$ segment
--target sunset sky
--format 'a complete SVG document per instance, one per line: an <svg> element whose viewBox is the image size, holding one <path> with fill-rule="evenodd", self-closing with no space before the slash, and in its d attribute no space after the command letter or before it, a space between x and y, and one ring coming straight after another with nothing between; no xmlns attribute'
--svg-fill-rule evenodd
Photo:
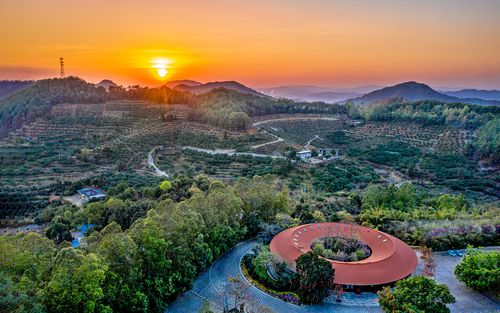
<svg viewBox="0 0 500 313"><path fill-rule="evenodd" d="M145 0L100 1L0 0L0 79L35 79L57 76L59 71L59 56L65 57L66 75L76 75L94 83L108 77L122 85L137 84L156 86L167 80L188 78L202 81L237 80L254 87L275 86L288 84L312 84L330 86L352 86L370 84L386 85L411 80L423 82L436 86L463 86L500 89L500 0L407 1L259 0L201 0L197 1ZM169 72L164 78L158 77L159 66Z"/></svg>

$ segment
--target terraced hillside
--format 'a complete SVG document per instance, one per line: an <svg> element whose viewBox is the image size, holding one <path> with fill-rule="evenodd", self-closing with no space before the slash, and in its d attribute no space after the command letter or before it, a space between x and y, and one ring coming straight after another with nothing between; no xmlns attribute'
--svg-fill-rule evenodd
<svg viewBox="0 0 500 313"><path fill-rule="evenodd" d="M225 180L235 180L239 177L245 176L252 177L255 175L276 174L285 174L289 166L288 161L283 159L275 159L258 157L246 156L213 155L187 150L161 149L157 155L157 163L160 168L174 174L196 175L203 174L213 178Z"/></svg>
<svg viewBox="0 0 500 313"><path fill-rule="evenodd" d="M188 145L210 148L237 147L242 150L249 149L250 144L268 141L271 137L264 134L239 133L189 121L191 107L184 105L162 105L141 101L114 101L100 104L64 104L52 106L49 116L35 120L12 132L0 141L0 202L1 206L0 219L28 214L46 205L50 194L62 192L67 185L86 177L92 177L107 170L128 171L136 171L148 175L153 174L146 164L148 152L155 146L174 147Z"/></svg>
<svg viewBox="0 0 500 313"><path fill-rule="evenodd" d="M365 148L376 145L385 143L388 141L397 141L405 143L430 152L443 153L462 153L466 143L467 133L454 128L443 126L425 126L417 123L389 122L376 122L362 125L345 130L346 134L354 139L358 143L352 145L357 148Z"/></svg>
<svg viewBox="0 0 500 313"><path fill-rule="evenodd" d="M273 155L290 156L291 151L319 147L338 149L341 159L351 164L352 172L372 173L373 169L387 176L386 182L413 180L424 186L463 192L495 199L499 192L500 179L496 167L483 167L476 161L466 155L468 143L474 138L474 130L444 125L425 125L418 122L353 120L342 114L284 114L260 116L253 119L251 128L244 131L232 131L196 121L193 105L171 104L159 104L143 101L124 100L93 104L53 104L48 115L25 124L0 140L0 219L23 216L31 216L34 211L46 205L51 194L60 194L75 182L104 173L134 173L150 178L155 174L148 164L148 154L153 149L158 149L154 157L160 170L170 174L206 175L216 178L230 180L243 176L272 173L293 178L294 174L306 179L313 179L316 172L309 170L317 165L305 164L294 171L299 163L260 157L225 155L212 155L182 148L188 146L205 149L228 149L243 152ZM332 164L333 176L337 175L335 168L338 164ZM367 181L378 181L373 174Z"/></svg>
<svg viewBox="0 0 500 313"><path fill-rule="evenodd" d="M264 148L269 152L278 150L283 152L287 147L292 146L297 149L324 147L338 149L342 157L373 168L387 176L387 181L394 182L395 176L398 181L415 180L428 187L468 193L475 197L485 197L486 202L495 199L499 192L500 175L496 167L484 168L476 161L466 156L468 144L474 139L473 130L443 125L426 125L415 122L386 121L382 122L373 121L367 122L355 121L341 117L337 120L319 119L301 119L282 116L268 121L259 120L259 127L270 133L283 138L285 141Z"/></svg>

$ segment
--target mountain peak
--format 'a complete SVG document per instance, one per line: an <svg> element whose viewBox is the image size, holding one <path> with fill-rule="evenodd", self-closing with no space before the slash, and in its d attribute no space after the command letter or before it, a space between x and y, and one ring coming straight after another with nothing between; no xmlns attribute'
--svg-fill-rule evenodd
<svg viewBox="0 0 500 313"><path fill-rule="evenodd" d="M450 102L457 102L458 99L438 92L426 84L413 81L408 81L395 85L376 90L366 94L361 97L353 99L354 102L359 104L383 103L393 99L402 99L405 101L411 101L432 100Z"/></svg>
<svg viewBox="0 0 500 313"><path fill-rule="evenodd" d="M169 88L175 88L181 85L188 86L190 87L202 85L202 83L197 81L186 79L182 79L184 80L177 80L169 81L163 85Z"/></svg>
<svg viewBox="0 0 500 313"><path fill-rule="evenodd" d="M102 87L103 88L107 91L109 91L109 88L112 87L118 87L118 85L112 81L108 79L105 79L100 82L96 84L95 85L96 88Z"/></svg>
<svg viewBox="0 0 500 313"><path fill-rule="evenodd" d="M242 93L246 94L250 94L260 96L264 96L264 95L236 81L216 81L214 82L209 82L204 84L194 85L179 84L173 88L184 91L193 92L191 93L199 94L209 92L215 89L222 88L233 90Z"/></svg>

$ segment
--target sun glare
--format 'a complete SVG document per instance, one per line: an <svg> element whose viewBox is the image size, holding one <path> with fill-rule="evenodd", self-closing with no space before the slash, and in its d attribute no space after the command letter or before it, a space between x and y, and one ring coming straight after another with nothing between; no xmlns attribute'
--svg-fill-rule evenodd
<svg viewBox="0 0 500 313"><path fill-rule="evenodd" d="M166 76L168 73L169 72L165 69L157 69L157 72L158 76L162 77L162 78Z"/></svg>
<svg viewBox="0 0 500 313"><path fill-rule="evenodd" d="M170 64L172 63L170 59L162 58L158 58L151 61L152 66L151 67L156 70L156 75L161 79L165 78L168 74L169 73L168 69L170 68Z"/></svg>

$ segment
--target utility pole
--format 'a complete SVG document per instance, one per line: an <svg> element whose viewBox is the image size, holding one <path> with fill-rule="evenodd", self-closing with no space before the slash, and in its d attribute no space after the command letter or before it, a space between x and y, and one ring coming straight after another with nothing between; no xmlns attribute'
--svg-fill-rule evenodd
<svg viewBox="0 0 500 313"><path fill-rule="evenodd" d="M64 66L64 60L61 56L60 59L60 77L63 78L65 77Z"/></svg>

